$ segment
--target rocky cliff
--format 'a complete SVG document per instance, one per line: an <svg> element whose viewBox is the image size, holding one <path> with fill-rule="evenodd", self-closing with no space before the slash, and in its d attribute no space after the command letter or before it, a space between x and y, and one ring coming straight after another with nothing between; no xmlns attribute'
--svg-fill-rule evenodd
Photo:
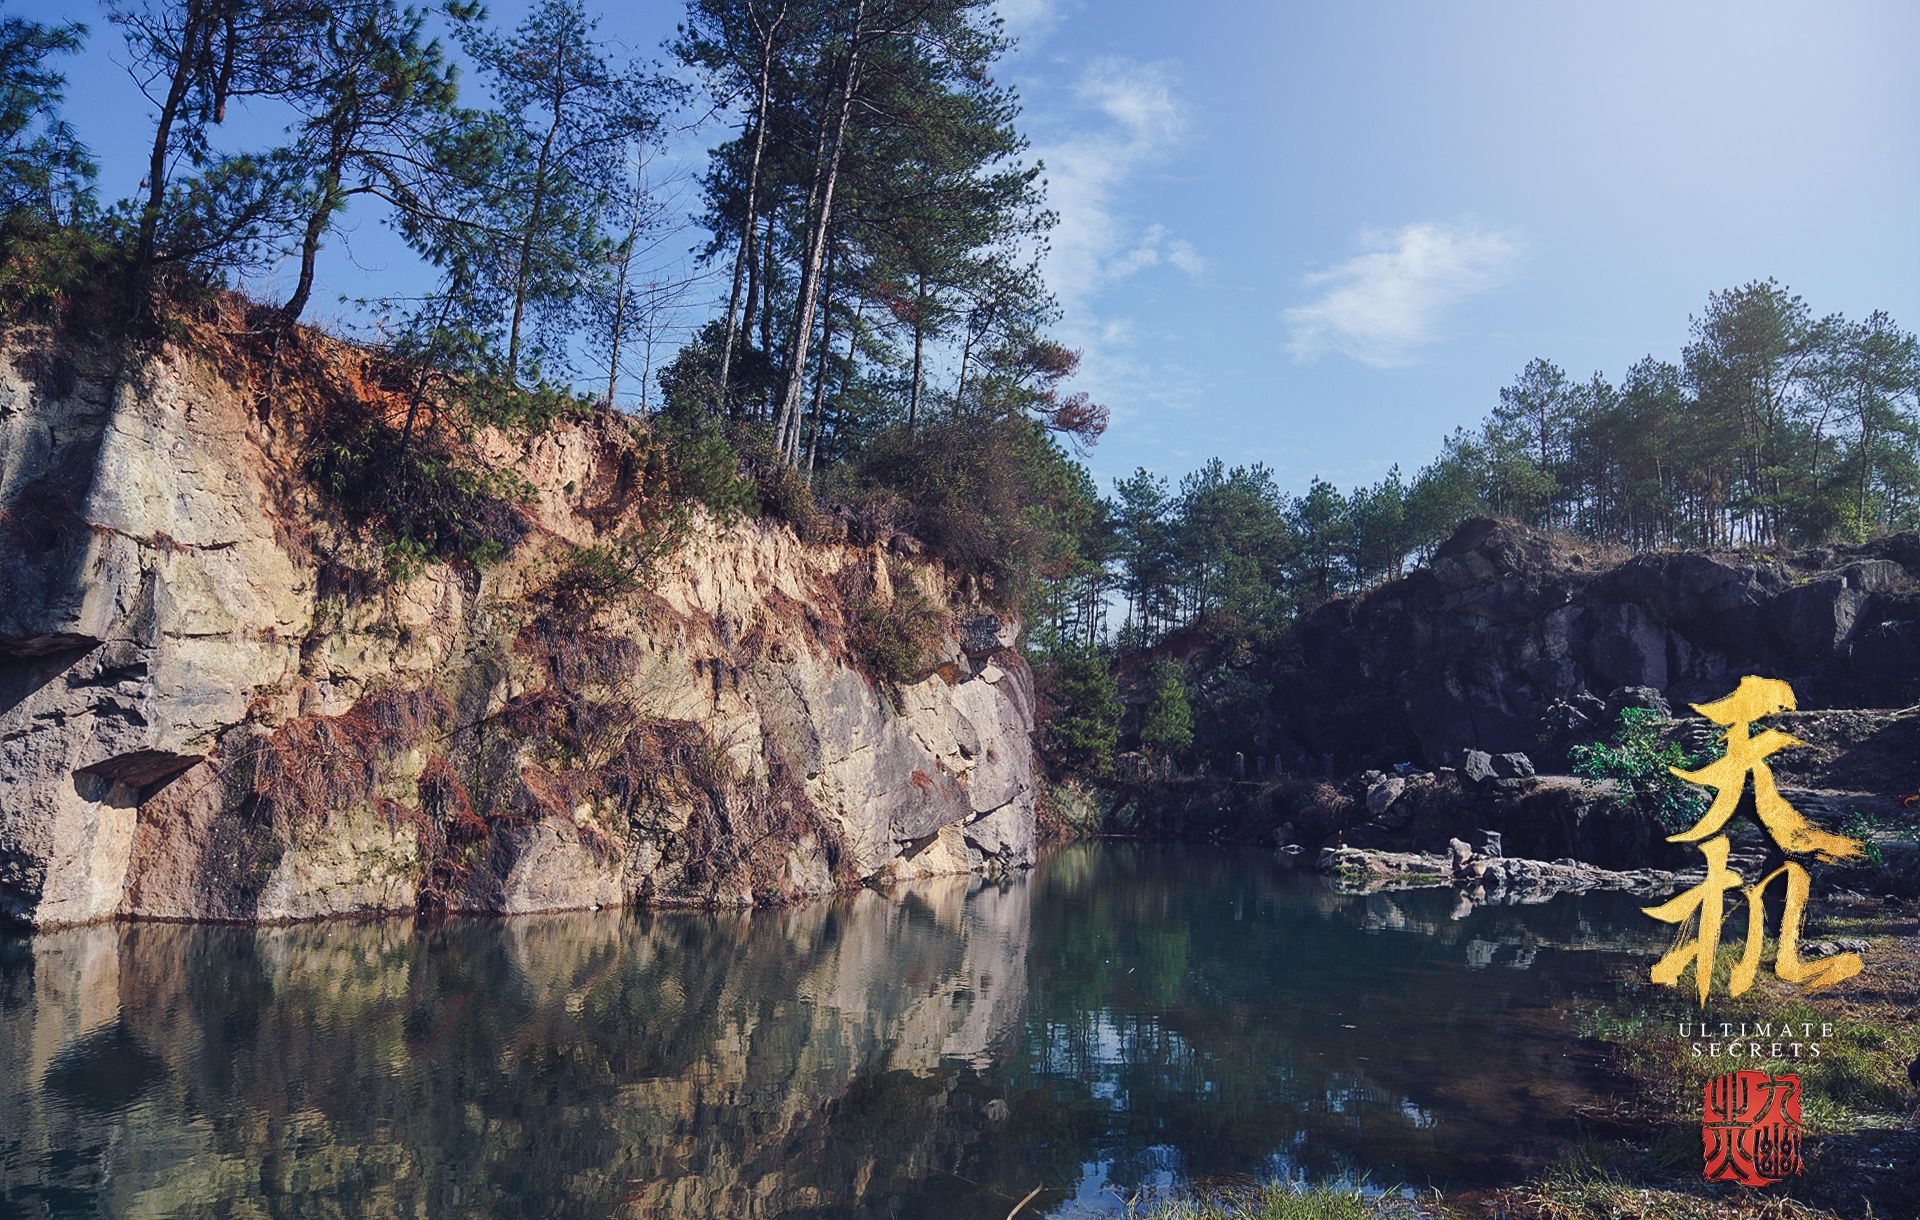
<svg viewBox="0 0 1920 1220"><path fill-rule="evenodd" d="M261 419L262 387L194 343L139 358L14 334L0 351L0 915L42 927L116 917L266 921L424 908L507 913L630 903L751 903L830 891L863 880L1025 864L1032 854L1031 676L1013 646L1017 626L968 601L960 582L898 541L802 543L786 525L695 520L691 542L655 570L645 590L567 617L549 595L571 555L623 531L632 422L608 412L582 414L524 442L484 431L473 442L488 463L518 472L527 490L512 511L521 540L501 562L432 564L405 578L386 576L363 528L331 510L305 477L313 434L284 404ZM853 645L863 608L888 605L904 579L950 613L922 681L878 682Z"/></svg>
<svg viewBox="0 0 1920 1220"><path fill-rule="evenodd" d="M1900 708L1920 702L1920 537L1908 534L1857 547L1827 547L1785 554L1681 552L1612 557L1508 523L1482 519L1465 524L1423 569L1360 597L1332 602L1309 617L1299 630L1299 663L1274 682L1288 696L1278 715L1296 753L1317 765L1329 754L1343 770L1407 759L1435 764L1453 761L1462 750L1528 750L1540 745L1548 712L1599 715L1610 695L1629 687L1656 693L1675 706L1724 696L1748 672L1783 678L1793 685L1802 708Z"/></svg>

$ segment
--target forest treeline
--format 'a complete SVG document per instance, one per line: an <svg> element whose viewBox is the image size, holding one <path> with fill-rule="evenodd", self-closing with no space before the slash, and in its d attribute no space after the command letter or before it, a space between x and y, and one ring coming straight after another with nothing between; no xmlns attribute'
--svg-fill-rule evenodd
<svg viewBox="0 0 1920 1220"><path fill-rule="evenodd" d="M1878 310L1863 320L1814 315L1804 300L1770 279L1711 294L1674 361L1647 355L1614 381L1599 372L1579 381L1545 358L1531 360L1496 397L1478 429L1456 428L1433 461L1408 478L1395 466L1378 482L1344 491L1317 477L1299 494L1283 489L1265 465L1229 466L1216 458L1174 483L1143 468L1116 482L1080 536L1071 570L1049 586L1035 625L1060 699L1047 736L1056 758L1080 773L1099 773L1123 747L1170 760L1250 751L1278 696L1271 683L1297 618L1330 600L1392 579L1426 558L1467 518L1491 514L1625 549L1771 547L1863 539L1920 526L1920 341ZM1131 700L1120 699L1122 673L1131 674Z"/></svg>
<svg viewBox="0 0 1920 1220"><path fill-rule="evenodd" d="M1403 574L1471 515L1497 515L1632 549L1782 546L1867 538L1920 525L1920 344L1882 311L1861 320L1815 315L1801 298L1769 279L1710 295L1676 361L1646 356L1614 381L1600 373L1578 380L1547 359L1532 359L1498 395L1482 425L1446 436L1439 457L1408 478L1395 466L1381 481L1344 492L1317 477L1301 494L1288 493L1264 465L1230 466L1216 459L1173 483L1144 469L1118 481L1078 549L1082 561L1050 602L1051 629L1063 641L1138 650L1199 622L1253 639L1272 638L1300 611Z"/></svg>
<svg viewBox="0 0 1920 1220"><path fill-rule="evenodd" d="M322 291L326 254L360 224L382 224L416 256L377 296L350 302L351 336L387 358L385 393L314 421L312 476L383 537L390 559L482 562L518 540L512 472L469 468L454 435L482 424L535 430L562 412L621 408L664 457L670 499L815 526L828 503L872 529L913 531L1000 604L1023 607L1055 702L1087 714L1054 735L1084 761L1133 736L1163 754L1260 713L1264 694L1244 666L1203 673L1147 664L1148 705L1124 724L1115 704L1114 667L1184 631L1271 651L1303 611L1400 574L1470 516L1494 513L1632 548L1784 545L1861 537L1920 525L1920 351L1892 318L1823 316L1771 279L1711 294L1673 358L1650 356L1611 378L1533 360L1421 470L1343 491L1322 480L1287 490L1267 467L1210 462L1176 482L1141 469L1102 495L1078 460L1106 428L1107 409L1071 387L1079 356L1049 336L1060 315L1040 272L1054 218L1020 123L1019 97L996 76L1012 45L988 0L693 0L655 61L606 41L582 0L537 0L510 29L467 0L109 0L106 31L0 15L0 322L152 336L234 289L252 299L242 329L276 357ZM107 37L146 98L144 178L128 197L103 197L86 136L63 117L66 61L90 37ZM572 574L580 588L632 588L674 533L665 508ZM710 141L691 181L673 181L666 145L691 137ZM925 624L876 624L875 638L911 642ZM904 677L915 665L903 643L885 668Z"/></svg>

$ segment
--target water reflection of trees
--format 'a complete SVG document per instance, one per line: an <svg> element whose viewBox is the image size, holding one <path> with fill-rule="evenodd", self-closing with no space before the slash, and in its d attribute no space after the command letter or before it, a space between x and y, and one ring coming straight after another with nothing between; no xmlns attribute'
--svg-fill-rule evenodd
<svg viewBox="0 0 1920 1220"><path fill-rule="evenodd" d="M1191 885L1192 872L1140 852L1106 849L1036 881L1027 1066L1040 1088L1081 1094L1110 1177L1123 1184L1153 1180L1170 1146L1183 1151L1183 1171L1200 1176L1241 1172L1284 1147L1286 1165L1314 1176L1393 1175L1442 1164L1464 1179L1499 1172L1513 1156L1552 1155L1572 1101L1594 1081L1573 1059L1561 1010L1569 994L1601 983L1588 961L1556 950L1639 943L1630 903L1602 901L1476 911L1470 920L1453 920L1450 893L1344 896L1310 885L1285 885L1260 858L1204 852L1193 864L1210 870L1206 886ZM1470 973L1461 967L1489 944L1504 964L1532 963L1535 975Z"/></svg>
<svg viewBox="0 0 1920 1220"><path fill-rule="evenodd" d="M1457 1161L1471 1169L1476 1140L1505 1156L1532 1122L1547 1130L1565 1110L1566 1046L1543 1033L1546 1005L1578 981L1551 948L1593 936L1564 905L1457 920L1416 896L1346 899L1277 875L1264 857L1071 851L1032 878L992 885L961 879L766 913L639 916L611 912L521 919L243 929L129 925L0 942L0 1062L13 1068L0 1089L0 1212L366 1214L725 1216L1000 1216L1033 1184L1068 1184L1090 1172L1126 1186L1174 1171L1210 1174L1281 1165L1320 1175ZM1532 949L1534 975L1461 969L1473 942ZM1461 1062L1498 1042L1506 1075Z"/></svg>

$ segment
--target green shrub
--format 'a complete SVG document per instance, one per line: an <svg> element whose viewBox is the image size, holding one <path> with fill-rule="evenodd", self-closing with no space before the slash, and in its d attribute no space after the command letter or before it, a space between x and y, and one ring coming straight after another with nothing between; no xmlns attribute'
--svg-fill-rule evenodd
<svg viewBox="0 0 1920 1220"><path fill-rule="evenodd" d="M389 574L405 580L429 562L465 562L480 566L499 560L526 535L528 524L519 506L531 492L525 481L513 471L481 467L459 454L443 437L427 434L411 436L388 425L358 403L340 403L326 412L320 422L306 472L350 520L369 522L382 540Z"/></svg>
<svg viewBox="0 0 1920 1220"><path fill-rule="evenodd" d="M1884 834L1905 842L1920 841L1920 827L1901 824L1881 813L1855 808L1849 808L1839 827L1840 833L1861 841L1864 859L1875 865L1884 863L1883 851L1875 836Z"/></svg>
<svg viewBox="0 0 1920 1220"><path fill-rule="evenodd" d="M760 514L789 523L802 541L818 541L823 535L823 517L807 479L801 472L783 463L777 463L761 470L757 479Z"/></svg>
<svg viewBox="0 0 1920 1220"><path fill-rule="evenodd" d="M848 643L871 675L890 692L924 678L929 671L929 655L946 630L947 609L921 591L903 565L889 565L893 595L886 603L873 598L864 599L856 614Z"/></svg>
<svg viewBox="0 0 1920 1220"><path fill-rule="evenodd" d="M106 236L87 226L48 224L20 214L0 220L0 322L57 321L74 306L95 297L107 281L117 281L124 260L122 250Z"/></svg>
<svg viewBox="0 0 1920 1220"><path fill-rule="evenodd" d="M630 530L611 542L575 547L546 591L547 597L561 613L580 618L589 618L603 608L642 590L650 584L661 560L675 552L684 542L692 519L685 505L676 505L646 530Z"/></svg>
<svg viewBox="0 0 1920 1220"><path fill-rule="evenodd" d="M987 593L1001 605L1019 605L1037 579L1061 576L1072 564L1081 525L1097 510L1097 499L1085 474L1035 420L1013 417L990 419L959 417L924 422L914 434L899 427L877 435L847 477L853 498L882 491L911 515L907 527L936 553L961 570L980 577Z"/></svg>
<svg viewBox="0 0 1920 1220"><path fill-rule="evenodd" d="M1700 764L1677 743L1665 738L1665 719L1649 708L1624 708L1614 732L1606 742L1571 746L1569 755L1574 773L1586 779L1613 780L1628 789L1637 804L1670 833L1683 830L1694 824L1705 809L1700 789L1672 774L1673 768L1692 769Z"/></svg>
<svg viewBox="0 0 1920 1220"><path fill-rule="evenodd" d="M761 503L754 483L742 475L740 454L722 426L705 412L668 410L649 419L647 429L664 444L667 478L672 498L685 502L698 502L723 523L757 514Z"/></svg>

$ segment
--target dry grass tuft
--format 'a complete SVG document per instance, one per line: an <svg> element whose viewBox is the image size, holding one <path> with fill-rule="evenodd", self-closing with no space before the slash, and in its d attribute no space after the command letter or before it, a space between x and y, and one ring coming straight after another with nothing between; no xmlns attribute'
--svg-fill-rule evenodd
<svg viewBox="0 0 1920 1220"><path fill-rule="evenodd" d="M433 725L444 720L450 709L436 691L390 688L366 696L338 717L304 716L289 721L249 752L241 780L256 820L292 825L325 826L337 811L366 805L374 798L386 765L393 757L418 743Z"/></svg>

